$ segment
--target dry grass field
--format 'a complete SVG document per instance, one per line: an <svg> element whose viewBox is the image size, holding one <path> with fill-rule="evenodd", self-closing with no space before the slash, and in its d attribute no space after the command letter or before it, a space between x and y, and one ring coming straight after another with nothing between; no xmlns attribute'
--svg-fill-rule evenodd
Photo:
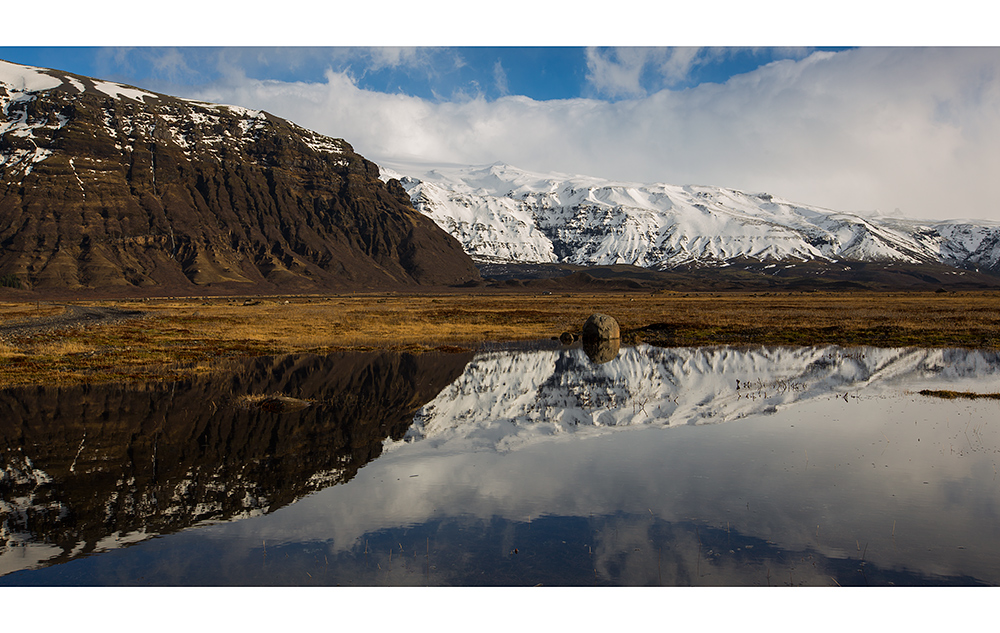
<svg viewBox="0 0 1000 633"><path fill-rule="evenodd" d="M112 306L142 310L143 317L87 327L72 323L40 330L27 329L37 317L53 317L66 309L62 305L42 303L0 303L0 326L9 325L0 339L0 387L22 384L152 380L169 380L215 367L220 359L278 353L325 352L348 349L397 349L417 352L430 349L474 349L483 342L526 340L556 337L563 331L578 333L587 317L594 312L608 313L621 323L624 343L646 342L661 345L798 345L821 344L1000 348L1000 293L762 293L703 294L657 293L537 294L496 292L479 294L406 295L400 294L301 297L165 299L122 302L73 302L77 305ZM11 329L12 324L25 324L25 329Z"/></svg>

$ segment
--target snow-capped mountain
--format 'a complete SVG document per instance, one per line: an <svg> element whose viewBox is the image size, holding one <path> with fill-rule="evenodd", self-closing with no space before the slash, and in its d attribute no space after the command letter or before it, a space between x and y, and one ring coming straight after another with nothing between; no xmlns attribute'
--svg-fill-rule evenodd
<svg viewBox="0 0 1000 633"><path fill-rule="evenodd" d="M559 263L582 265L628 264L661 270L683 265L725 265L736 260L780 261L784 260L879 261L913 264L940 263L963 268L1000 270L1000 223L984 221L920 221L875 215L865 216L791 202L766 193L750 193L718 187L628 183L583 176L530 173L505 164L473 167L435 167L383 163L383 177L398 177L415 207L460 241L467 253L480 262Z"/></svg>

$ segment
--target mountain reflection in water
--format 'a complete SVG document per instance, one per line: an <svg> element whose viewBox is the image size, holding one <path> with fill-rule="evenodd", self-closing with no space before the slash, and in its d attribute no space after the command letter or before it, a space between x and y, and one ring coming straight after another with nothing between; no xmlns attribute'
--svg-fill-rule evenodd
<svg viewBox="0 0 1000 633"><path fill-rule="evenodd" d="M0 492L4 542L0 544L0 584L188 584L533 585L1000 584L1000 428L994 428L1000 402L934 400L914 393L923 388L1000 392L1000 357L995 352L864 348L622 348L610 362L595 363L578 347L457 355L354 355L268 359L243 370L171 387L13 390L0 394L4 471ZM301 411L275 413L232 406L237 395L274 393L316 401ZM81 556L166 533L175 534L95 556Z"/></svg>
<svg viewBox="0 0 1000 633"><path fill-rule="evenodd" d="M323 356L286 356L253 360L234 373L215 373L175 384L128 387L113 385L20 388L0 392L0 574L39 563L51 564L210 521L228 520L270 512L313 491L352 479L359 468L381 454L383 439L403 436L416 410L461 374L470 354L357 354ZM277 393L311 401L311 406L290 413L239 404L239 397Z"/></svg>

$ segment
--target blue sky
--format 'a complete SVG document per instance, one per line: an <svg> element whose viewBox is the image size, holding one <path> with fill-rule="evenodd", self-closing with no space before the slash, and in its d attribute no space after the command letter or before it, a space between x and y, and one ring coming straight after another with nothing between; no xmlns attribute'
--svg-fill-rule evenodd
<svg viewBox="0 0 1000 633"><path fill-rule="evenodd" d="M955 0L948 14L903 10L898 2L848 0L806 12L798 2L736 3L720 0L681 4L619 0L610 11L607 3L510 0L500 7L439 0L417 4L386 0L368 8L308 7L296 0L268 5L270 12L234 11L232 5L177 0L169 10L136 16L134 3L119 1L111 11L95 11L92 4L66 3L46 29L19 29L7 35L0 59L61 69L185 97L261 109L351 143L359 153L379 163L509 164L532 171L588 175L623 181L713 185L772 194L790 200L844 211L895 214L921 218L1000 218L1000 197L992 191L1000 163L1000 39L978 2Z"/></svg>
<svg viewBox="0 0 1000 633"><path fill-rule="evenodd" d="M178 92L218 82L238 69L247 79L313 83L324 82L327 70L350 75L360 89L393 94L402 94L438 102L481 97L491 99L520 94L535 100L593 98L611 101L632 98L665 89L685 89L704 83L723 83L731 77L781 59L801 59L816 50L840 50L828 47L587 47L572 46L438 47L216 47L196 46L152 47L33 47L0 47L0 59L77 73L169 92ZM622 76L615 81L608 71L617 70Z"/></svg>

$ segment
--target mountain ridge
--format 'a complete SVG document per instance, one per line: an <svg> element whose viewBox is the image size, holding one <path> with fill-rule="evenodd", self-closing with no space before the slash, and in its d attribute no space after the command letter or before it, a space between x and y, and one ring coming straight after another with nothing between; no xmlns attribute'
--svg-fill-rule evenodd
<svg viewBox="0 0 1000 633"><path fill-rule="evenodd" d="M545 269L544 278L566 266L609 270L622 266L687 276L702 275L709 285L743 286L726 269L757 274L750 286L770 285L791 271L852 284L851 262L910 268L907 276L932 285L951 277L949 270L969 271L961 286L995 286L991 278L1000 272L1000 223L987 221L920 221L900 217L847 213L788 201L773 195L709 186L630 183L585 176L533 173L501 163L485 166L377 164L357 154L346 141L321 135L263 111L173 97L99 79L0 62L0 286L93 295L268 294L479 286L495 270ZM588 275L576 275L584 286L593 286Z"/></svg>
<svg viewBox="0 0 1000 633"><path fill-rule="evenodd" d="M631 183L586 176L532 173L500 162L485 166L410 165L383 161L384 172L399 180L416 208L458 239L477 263L542 263L599 266L627 264L661 271L693 266L724 267L744 259L765 262L853 261L910 264L940 264L964 269L1000 272L1000 223L983 220L922 221L893 216L847 213L789 201L767 193L751 193L715 186Z"/></svg>

